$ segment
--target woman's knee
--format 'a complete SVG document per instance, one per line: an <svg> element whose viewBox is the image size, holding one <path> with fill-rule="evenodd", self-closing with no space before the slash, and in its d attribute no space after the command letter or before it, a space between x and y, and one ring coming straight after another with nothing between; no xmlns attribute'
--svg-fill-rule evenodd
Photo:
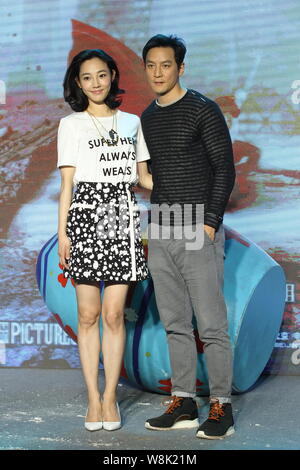
<svg viewBox="0 0 300 470"><path fill-rule="evenodd" d="M102 314L102 319L104 326L105 326L111 329L116 329L120 327L124 322L124 314L123 310L117 308L115 309L103 309Z"/></svg>
<svg viewBox="0 0 300 470"><path fill-rule="evenodd" d="M96 311L88 309L79 309L78 319L79 323L80 326L84 328L89 328L95 325L99 321L100 313L99 311Z"/></svg>

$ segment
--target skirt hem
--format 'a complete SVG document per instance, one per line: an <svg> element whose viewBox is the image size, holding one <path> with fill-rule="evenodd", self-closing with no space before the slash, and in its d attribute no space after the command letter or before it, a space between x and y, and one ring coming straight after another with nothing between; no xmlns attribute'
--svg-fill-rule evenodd
<svg viewBox="0 0 300 470"><path fill-rule="evenodd" d="M145 276L141 276L134 279L129 279L125 280L123 279L107 278L103 279L87 278L77 278L73 277L69 274L66 276L64 275L65 278L70 278L74 280L75 282L79 281L80 282L84 281L91 282L102 282L110 281L123 283L130 282L138 282L143 281L147 279L149 279L149 274Z"/></svg>

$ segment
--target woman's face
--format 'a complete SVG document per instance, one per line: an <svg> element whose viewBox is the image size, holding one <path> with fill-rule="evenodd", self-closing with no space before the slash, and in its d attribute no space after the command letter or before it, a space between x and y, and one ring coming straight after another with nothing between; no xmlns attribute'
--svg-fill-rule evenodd
<svg viewBox="0 0 300 470"><path fill-rule="evenodd" d="M115 70L111 74L109 67L105 62L95 56L94 58L86 60L81 64L80 68L79 77L79 81L76 77L76 81L79 87L80 86L90 102L91 100L93 103L100 104L105 100L110 90L112 82L115 76Z"/></svg>

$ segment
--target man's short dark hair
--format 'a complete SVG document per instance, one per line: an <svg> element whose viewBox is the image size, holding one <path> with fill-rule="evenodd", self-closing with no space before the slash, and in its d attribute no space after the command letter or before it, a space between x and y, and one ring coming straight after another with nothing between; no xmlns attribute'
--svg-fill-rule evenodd
<svg viewBox="0 0 300 470"><path fill-rule="evenodd" d="M142 53L144 64L146 61L146 57L148 52L151 48L158 47L169 47L173 48L176 62L178 67L179 68L183 62L186 52L186 47L184 43L183 39L180 38L174 35L167 36L161 34L157 34L150 39L146 44L143 49Z"/></svg>

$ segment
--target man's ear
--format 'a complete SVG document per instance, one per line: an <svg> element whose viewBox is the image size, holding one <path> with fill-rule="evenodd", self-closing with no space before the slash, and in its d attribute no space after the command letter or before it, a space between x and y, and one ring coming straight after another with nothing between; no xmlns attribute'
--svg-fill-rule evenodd
<svg viewBox="0 0 300 470"><path fill-rule="evenodd" d="M184 62L180 65L179 70L179 76L182 76L183 75L185 70L185 66Z"/></svg>

